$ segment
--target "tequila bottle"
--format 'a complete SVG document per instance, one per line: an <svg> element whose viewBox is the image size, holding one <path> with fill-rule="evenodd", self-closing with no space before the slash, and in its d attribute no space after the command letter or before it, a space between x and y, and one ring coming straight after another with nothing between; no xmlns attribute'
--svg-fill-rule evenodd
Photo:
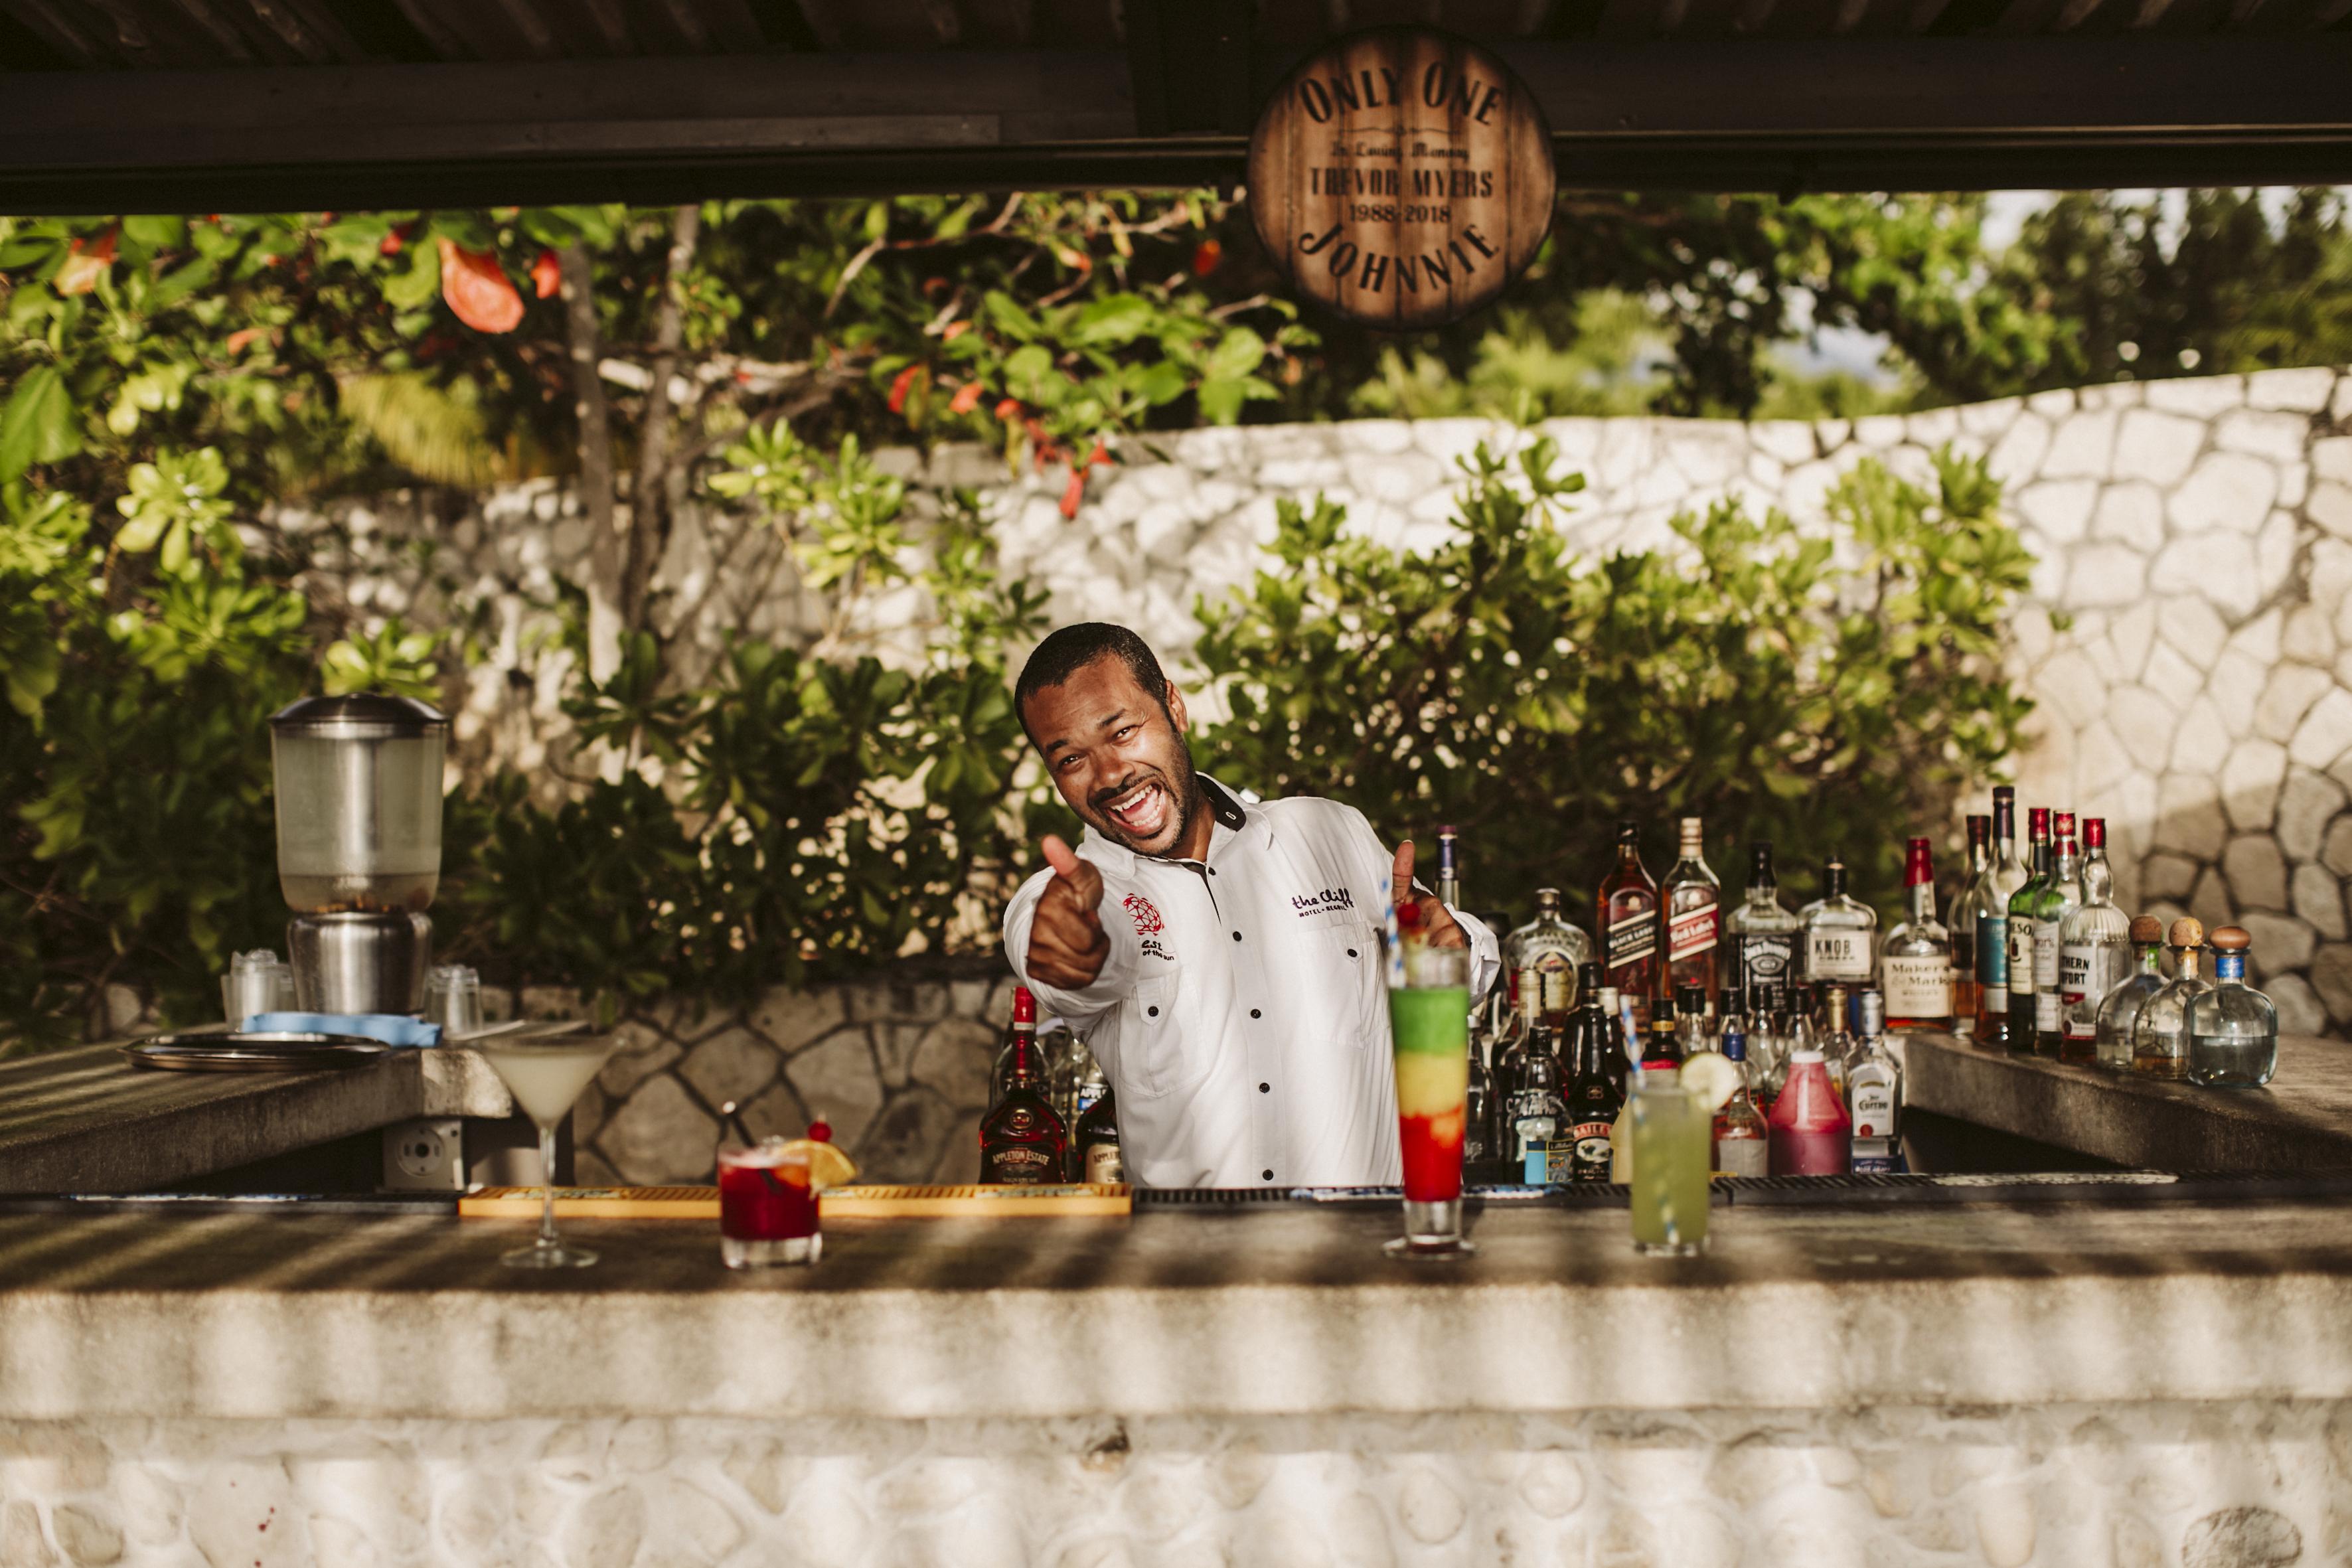
<svg viewBox="0 0 2352 1568"><path fill-rule="evenodd" d="M1799 917L1803 935L1805 978L1811 984L1866 982L1874 974L1876 913L1846 893L1847 871L1842 860L1833 857L1825 864L1823 896L1802 908Z"/></svg>
<svg viewBox="0 0 2352 1568"><path fill-rule="evenodd" d="M2059 1054L2063 1059L2085 1063L2098 1058L2098 1017L2108 993L2124 981L2129 967L2131 921L2113 901L2114 873L2105 847L2105 819L2089 817L2083 826L2086 855L2081 873L2083 900L2079 908L2064 919L2060 934L2060 983L2063 1035Z"/></svg>
<svg viewBox="0 0 2352 1568"><path fill-rule="evenodd" d="M1722 923L1720 880L1705 861L1702 818L1688 816L1680 819L1678 858L1661 888L1665 914L1668 984L1676 989L1696 984L1710 999L1717 989Z"/></svg>
<svg viewBox="0 0 2352 1568"><path fill-rule="evenodd" d="M2154 916L2143 915L2131 920L2127 939L2136 954L2136 970L2109 991L2098 1005L2095 1020L2096 1058L2100 1066L2117 1071L2131 1071L2134 1032L2137 1016L2147 1000L2166 984L2161 958L2165 931L2161 921Z"/></svg>
<svg viewBox="0 0 2352 1568"><path fill-rule="evenodd" d="M1846 1072L1845 1094L1852 1125L1852 1171L1890 1173L1897 1167L1896 1144L1901 1092L1901 1071L1886 1043L1883 1025L1884 1002L1880 993L1865 991L1860 997L1864 1026Z"/></svg>
<svg viewBox="0 0 2352 1568"><path fill-rule="evenodd" d="M1737 981L1756 1006L1763 1008L1787 1005L1786 987L1797 978L1796 946L1800 932L1799 919L1779 900L1771 842L1759 839L1750 843L1751 864L1742 905L1731 912L1727 923Z"/></svg>
<svg viewBox="0 0 2352 1568"><path fill-rule="evenodd" d="M2143 1005L2134 1023L2132 1071L2161 1079L2184 1080L2189 1077L2189 1039L2185 1017L2189 1002L2211 988L2199 973L2203 932L2201 923L2189 916L2175 921L2169 933L2176 958L2176 975Z"/></svg>
<svg viewBox="0 0 2352 1568"><path fill-rule="evenodd" d="M2010 900L2029 879L2016 854L2014 789L2007 785L1995 788L1992 831L1995 858L1989 876L1970 885L1970 905L1976 934L1975 952L1979 1008L1976 1044L1990 1049L2005 1049L2008 1043L2008 909Z"/></svg>
<svg viewBox="0 0 2352 1568"><path fill-rule="evenodd" d="M1638 822L1624 820L1617 825L1616 865L1600 883L1596 895L1596 927L1605 980L1633 1001L1637 1016L1646 1022L1652 1000L1660 994L1658 981L1661 969L1659 891L1640 858Z"/></svg>
<svg viewBox="0 0 2352 1568"><path fill-rule="evenodd" d="M1881 979L1890 1029L1948 1031L1953 1020L1953 945L1948 929L1936 918L1935 878L1929 839L1915 837L1907 841L1906 874L1906 919L1887 934L1881 961Z"/></svg>
<svg viewBox="0 0 2352 1568"><path fill-rule="evenodd" d="M1968 844L1967 870L1946 910L1946 924L1952 947L1954 988L1952 1029L1962 1037L1973 1037L1979 1010L1979 973L1977 958L1977 911L1980 897L1979 887L1992 873L1990 846L1992 821L1989 816L1974 815L1967 818Z"/></svg>
<svg viewBox="0 0 2352 1568"><path fill-rule="evenodd" d="M2050 858L2049 809L2037 807L2029 812L2029 838L2032 858L2031 878L2009 898L2007 929L2007 1001L2002 1040L2009 1051L2018 1054L2032 1054L2038 1018L2035 913L2053 868Z"/></svg>
<svg viewBox="0 0 2352 1568"><path fill-rule="evenodd" d="M2072 813L2059 813L2055 819L2055 847L2053 869L2035 909L2036 1053L2052 1058L2061 1055L2063 1038L2061 975L2062 932L2064 923L2084 903L2080 853L2074 833L2074 818Z"/></svg>
<svg viewBox="0 0 2352 1568"><path fill-rule="evenodd" d="M2211 932L2215 973L2212 988L2190 1000L2188 1010L2189 1078L2200 1085L2225 1088L2258 1088L2268 1083L2275 1071L2277 1054L2277 1021L2275 1006L2264 994L2245 984L2244 973L2251 935L2241 927L2227 926Z"/></svg>
<svg viewBox="0 0 2352 1568"><path fill-rule="evenodd" d="M1561 916L1561 896L1557 889L1538 889L1536 917L1509 934L1504 958L1516 978L1521 1017L1521 1033L1537 1021L1563 1019L1576 1001L1578 967L1592 956L1591 938Z"/></svg>

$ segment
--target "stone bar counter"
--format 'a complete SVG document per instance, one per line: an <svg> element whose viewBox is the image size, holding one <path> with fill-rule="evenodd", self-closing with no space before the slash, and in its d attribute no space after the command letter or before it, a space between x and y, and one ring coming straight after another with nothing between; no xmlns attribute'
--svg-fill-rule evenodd
<svg viewBox="0 0 2352 1568"><path fill-rule="evenodd" d="M1399 1223L1394 1203L1254 1202L1106 1219L834 1220L817 1268L729 1275L709 1221L572 1222L603 1263L556 1278L515 1273L496 1261L529 1232L525 1221L310 1214L0 1215L0 1562L153 1564L427 1563L1013 1565L1571 1564L1860 1568L1895 1563L2218 1568L2340 1561L2352 1548L2352 1230L2342 1198L2181 1198L2161 1181L2089 1176L2044 1203L1924 1184L1865 1192L1735 1184L1715 1208L1710 1255L1685 1261L1635 1258L1622 1206L1489 1204L1473 1217L1474 1259L1409 1266L1379 1251Z"/></svg>

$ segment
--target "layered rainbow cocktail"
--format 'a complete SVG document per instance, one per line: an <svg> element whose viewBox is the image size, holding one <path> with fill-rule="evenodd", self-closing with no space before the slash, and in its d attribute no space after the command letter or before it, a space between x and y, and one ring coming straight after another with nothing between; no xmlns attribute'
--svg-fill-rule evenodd
<svg viewBox="0 0 2352 1568"><path fill-rule="evenodd" d="M1407 1228L1403 1251L1451 1251L1462 1249L1460 1219L1468 1060L1468 991L1457 985L1391 990L1390 998Z"/></svg>

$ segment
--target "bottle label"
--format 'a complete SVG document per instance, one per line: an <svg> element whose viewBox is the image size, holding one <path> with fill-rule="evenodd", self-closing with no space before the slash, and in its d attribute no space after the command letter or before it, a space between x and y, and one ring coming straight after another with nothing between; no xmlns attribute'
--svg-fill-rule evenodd
<svg viewBox="0 0 2352 1568"><path fill-rule="evenodd" d="M2035 977L2037 993L2056 994L2059 989L2061 954L2058 925L2055 921L2038 921L2035 927Z"/></svg>
<svg viewBox="0 0 2352 1568"><path fill-rule="evenodd" d="M1605 934L1605 966L1612 972L1654 956L1656 951L1658 916L1654 908L1642 910L1623 916L1612 922Z"/></svg>
<svg viewBox="0 0 2352 1568"><path fill-rule="evenodd" d="M2035 931L2033 921L2012 917L2008 923L2007 956L2008 960L2007 991L2010 998L2010 1012L2029 1011L2036 990Z"/></svg>
<svg viewBox="0 0 2352 1568"><path fill-rule="evenodd" d="M1101 1142L1089 1145L1085 1152L1085 1181L1091 1184L1123 1184L1126 1180L1119 1145L1116 1142Z"/></svg>
<svg viewBox="0 0 2352 1568"><path fill-rule="evenodd" d="M1718 902L1712 900L1705 904L1673 915L1668 926L1668 954L1670 963L1679 962L1715 949L1718 945L1720 933L1720 910Z"/></svg>
<svg viewBox="0 0 2352 1568"><path fill-rule="evenodd" d="M1870 944L1868 933L1861 931L1817 930L1807 934L1807 976L1812 980L1862 980L1870 976Z"/></svg>
<svg viewBox="0 0 2352 1568"><path fill-rule="evenodd" d="M1759 1136L1718 1138L1715 1143L1715 1169L1727 1175L1760 1177L1769 1174L1769 1144L1766 1138Z"/></svg>
<svg viewBox="0 0 2352 1568"><path fill-rule="evenodd" d="M1566 1013L1572 1004L1576 975L1574 967L1566 954L1552 952L1539 956L1533 966L1541 1012L1549 1016Z"/></svg>
<svg viewBox="0 0 2352 1568"><path fill-rule="evenodd" d="M2060 984L2065 1015L2064 1034L2070 1039L2095 1039L2095 1006L2127 976L2128 952L2118 943L2068 943L2062 951Z"/></svg>
<svg viewBox="0 0 2352 1568"><path fill-rule="evenodd" d="M1752 994L1768 987L1777 991L1786 984L1793 953L1793 938L1789 932L1743 935L1738 939L1738 956L1744 987Z"/></svg>
<svg viewBox="0 0 2352 1568"><path fill-rule="evenodd" d="M2039 1034L2058 1035L2061 1030L2063 1010L2059 994L2054 990L2040 991L2035 997L2035 1027Z"/></svg>
<svg viewBox="0 0 2352 1568"><path fill-rule="evenodd" d="M1953 974L1951 965L1940 955L1888 955L1882 960L1884 994L1887 1015L1894 1018L1923 1020L1948 1020L1953 1014Z"/></svg>
<svg viewBox="0 0 2352 1568"><path fill-rule="evenodd" d="M1064 1176L1054 1167L1057 1163L1046 1149L1034 1145L1017 1144L992 1148L987 1151L983 1162L983 1180L988 1183L1004 1184L1049 1184L1060 1182Z"/></svg>
<svg viewBox="0 0 2352 1568"><path fill-rule="evenodd" d="M1882 1173L1896 1173L1900 1164L1899 1154L1892 1140L1888 1138L1854 1139L1851 1146L1850 1171L1857 1174Z"/></svg>
<svg viewBox="0 0 2352 1568"><path fill-rule="evenodd" d="M1979 970L1977 978L1980 987L1983 1011L2000 1015L2007 1011L2008 956L2006 914L1980 913L1978 918L1977 952Z"/></svg>
<svg viewBox="0 0 2352 1568"><path fill-rule="evenodd" d="M1514 1160L1525 1162L1531 1152L1539 1149L1556 1135L1558 1127L1557 1114L1550 1110L1532 1110L1523 1109L1514 1117Z"/></svg>
<svg viewBox="0 0 2352 1568"><path fill-rule="evenodd" d="M2245 958L2243 952L2220 952L2216 958L2216 980L2243 980Z"/></svg>
<svg viewBox="0 0 2352 1568"><path fill-rule="evenodd" d="M1572 1128L1570 1141L1572 1146L1572 1179L1579 1182L1607 1183L1611 1177L1612 1122L1605 1121L1580 1122Z"/></svg>
<svg viewBox="0 0 2352 1568"><path fill-rule="evenodd" d="M1894 1121L1894 1089L1891 1084L1883 1080L1856 1082L1853 1087L1852 1120L1853 1138L1875 1138L1891 1136Z"/></svg>

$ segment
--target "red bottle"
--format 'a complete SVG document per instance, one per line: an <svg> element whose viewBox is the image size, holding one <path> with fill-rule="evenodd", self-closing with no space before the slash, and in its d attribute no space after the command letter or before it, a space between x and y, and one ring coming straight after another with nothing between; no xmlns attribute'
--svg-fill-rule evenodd
<svg viewBox="0 0 2352 1568"><path fill-rule="evenodd" d="M981 1183L1008 1184L1057 1184L1067 1179L1067 1129L1048 1100L1046 1073L1034 1035L1035 1002L1026 987L1015 990L1013 1037L1003 1093L980 1126Z"/></svg>
<svg viewBox="0 0 2352 1568"><path fill-rule="evenodd" d="M1617 832L1617 864L1597 888L1595 935L1603 969L1602 982L1633 1001L1638 1026L1646 1034L1650 1024L1653 998L1660 994L1664 961L1661 952L1658 886L1640 861L1638 822L1620 821Z"/></svg>
<svg viewBox="0 0 2352 1568"><path fill-rule="evenodd" d="M1841 1097L1830 1079L1822 1052L1802 1050L1792 1053L1785 1086L1773 1102L1769 1117L1769 1172L1775 1175L1845 1174L1850 1170L1850 1119Z"/></svg>

